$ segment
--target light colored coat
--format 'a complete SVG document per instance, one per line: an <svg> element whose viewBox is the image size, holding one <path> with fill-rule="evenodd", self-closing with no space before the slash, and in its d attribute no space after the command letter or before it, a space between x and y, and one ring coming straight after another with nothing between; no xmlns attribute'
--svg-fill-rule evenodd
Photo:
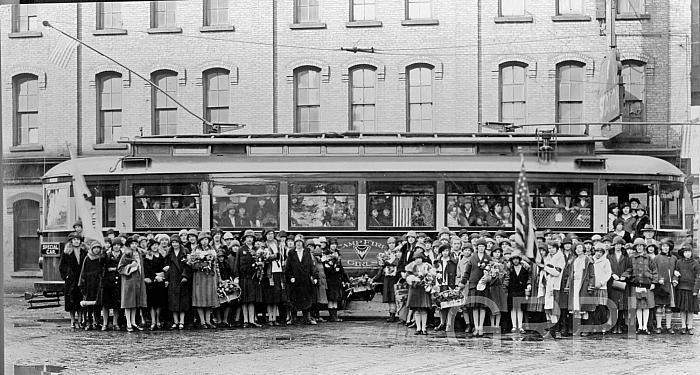
<svg viewBox="0 0 700 375"><path fill-rule="evenodd" d="M594 263L595 283L594 287L597 289L603 289L607 290L607 281L611 278L612 272L610 261L604 256L600 258L594 258Z"/></svg>

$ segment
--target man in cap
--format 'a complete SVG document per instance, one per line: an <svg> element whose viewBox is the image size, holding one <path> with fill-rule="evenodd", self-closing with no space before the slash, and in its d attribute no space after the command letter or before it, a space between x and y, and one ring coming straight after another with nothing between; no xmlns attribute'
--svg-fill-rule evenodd
<svg viewBox="0 0 700 375"><path fill-rule="evenodd" d="M655 227L651 224L646 224L641 230L641 234L644 241L646 245L656 245L658 246L657 242L655 239L656 231Z"/></svg>

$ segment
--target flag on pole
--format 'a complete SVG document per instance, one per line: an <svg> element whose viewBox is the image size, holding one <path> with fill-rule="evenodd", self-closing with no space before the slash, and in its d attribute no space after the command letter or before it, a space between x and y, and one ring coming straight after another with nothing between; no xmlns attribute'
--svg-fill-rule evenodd
<svg viewBox="0 0 700 375"><path fill-rule="evenodd" d="M49 56L49 61L54 64L64 69L67 67L74 50L76 49L79 43L72 39L59 33L57 42Z"/></svg>
<svg viewBox="0 0 700 375"><path fill-rule="evenodd" d="M515 196L515 218L514 222L515 228L515 247L529 258L535 258L535 231L530 202L529 191L526 178L525 164L523 155L521 153L521 169L519 174Z"/></svg>
<svg viewBox="0 0 700 375"><path fill-rule="evenodd" d="M90 200L92 195L87 185L83 175L79 170L72 150L68 147L72 163L73 175L73 191L75 196L77 217L82 221L83 232L86 242L89 239L98 241L101 245L105 244L101 226L97 220L93 204Z"/></svg>

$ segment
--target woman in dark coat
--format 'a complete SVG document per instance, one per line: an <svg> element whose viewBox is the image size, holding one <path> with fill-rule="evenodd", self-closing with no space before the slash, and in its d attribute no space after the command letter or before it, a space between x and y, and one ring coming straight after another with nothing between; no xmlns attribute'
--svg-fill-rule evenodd
<svg viewBox="0 0 700 375"><path fill-rule="evenodd" d="M297 235L294 242L295 248L289 251L285 270L288 283L290 290L290 299L293 305L292 316L292 325L296 319L296 311L301 310L303 315L304 322L313 325L317 324L315 320L309 317L309 311L315 299L316 284L318 283L318 273L310 252L304 248L305 242L303 236Z"/></svg>
<svg viewBox="0 0 700 375"><path fill-rule="evenodd" d="M349 283L349 279L343 267L337 247L337 240L331 238L329 249L324 249L324 253L322 260L326 277L328 308L331 322L338 322L342 321L337 314L338 305L342 301L344 294L344 288L342 284Z"/></svg>
<svg viewBox="0 0 700 375"><path fill-rule="evenodd" d="M168 309L172 312L173 322L171 329L184 329L184 324L185 314L191 307L191 270L186 261L187 257L187 253L181 242L181 238L177 235L172 235L170 239L171 248L170 252L166 255L163 269L165 272L165 282L167 287L168 305Z"/></svg>
<svg viewBox="0 0 700 375"><path fill-rule="evenodd" d="M82 263L87 255L87 250L80 236L74 232L68 236L68 241L60 258L59 265L59 270L61 277L64 282L65 310L69 312L72 328L79 328L79 322L76 322L76 312L78 312L78 319L80 319L80 315L82 295L78 285Z"/></svg>
<svg viewBox="0 0 700 375"><path fill-rule="evenodd" d="M530 272L521 264L522 260L521 252L514 252L511 256L510 260L513 264L508 269L509 274L507 287L508 295L508 307L511 312L512 332L526 333L523 327L523 308L527 303L518 301L524 301L527 287L530 286Z"/></svg>
<svg viewBox="0 0 700 375"><path fill-rule="evenodd" d="M267 260L264 271L265 276L261 282L261 290L262 294L261 298L267 305L268 325L275 326L280 324L276 321L279 316L279 310L280 304L285 302L286 298L285 291L286 286L284 281L283 256L280 245L275 237L275 231L268 228L265 232L263 237L265 241L264 247L268 249L270 255Z"/></svg>
<svg viewBox="0 0 700 375"><path fill-rule="evenodd" d="M484 274L484 270L491 261L491 257L485 252L486 248L486 241L480 238L476 243L476 250L470 259L466 266L465 272L460 283L461 288L467 287L466 302L465 307L471 309L475 327L474 332L474 336L479 337L483 337L483 327L486 315L486 307L482 301L487 298L486 289L482 290L477 290L477 286L479 282Z"/></svg>
<svg viewBox="0 0 700 375"><path fill-rule="evenodd" d="M654 298L656 306L656 328L655 333L658 334L662 333L662 321L665 315L666 321L666 331L671 334L675 333L672 328L672 312L671 308L675 307L672 298L673 292L672 288L673 272L676 266L677 258L670 254L671 247L669 243L662 241L660 252L653 260L656 265L659 279L654 291Z"/></svg>
<svg viewBox="0 0 700 375"><path fill-rule="evenodd" d="M163 268L165 267L165 260L159 251L160 244L152 239L148 246L148 251L144 256L144 282L146 283L147 299L147 305L150 309L151 323L150 329L153 330L163 328L160 319L161 309L167 305L167 291L165 285L165 280Z"/></svg>
<svg viewBox="0 0 700 375"><path fill-rule="evenodd" d="M382 263L378 272L373 279L374 282L382 281L382 303L389 303L389 317L386 322L394 322L398 321L396 314L397 309L395 295L395 285L398 280L397 272L399 259L401 256L400 248L396 246L397 239L393 237L389 237L387 240L387 249L386 253L389 254L389 258Z"/></svg>
<svg viewBox="0 0 700 375"><path fill-rule="evenodd" d="M655 307L654 295L653 291L658 281L658 274L656 265L649 256L646 249L645 241L638 237L634 242L634 254L630 257L632 268L630 280L630 286L633 287L633 297L629 301L634 304L629 308L635 308L638 326L637 333L650 334L648 327L649 315L650 309Z"/></svg>
<svg viewBox="0 0 700 375"><path fill-rule="evenodd" d="M682 246L678 253L680 258L677 262L674 272L673 284L676 286L677 299L676 306L680 312L681 320L681 334L687 333L693 336L694 332L693 324L694 314L698 313L698 300L697 296L700 289L700 263L692 257L693 249L689 246Z"/></svg>
<svg viewBox="0 0 700 375"><path fill-rule="evenodd" d="M101 330L105 332L108 328L109 314L111 308L113 312L113 320L112 329L118 329L118 320L120 312L120 277L117 270L118 264L122 254L121 249L123 242L122 237L115 237L111 242L111 247L104 257L101 278L101 287L97 302L102 308L103 324Z"/></svg>
<svg viewBox="0 0 700 375"><path fill-rule="evenodd" d="M255 251L253 244L255 237L255 233L251 230L244 231L244 242L238 251L235 261L233 273L235 278L234 283L238 284L241 289L241 295L240 300L245 328L261 326L255 322L255 305L258 293L259 283L255 279L256 270L255 265Z"/></svg>
<svg viewBox="0 0 700 375"><path fill-rule="evenodd" d="M84 298L80 305L84 306L85 320L85 330L94 330L99 309L97 302L100 286L101 279L103 258L102 253L102 245L96 241L90 241L88 255L84 258L78 285Z"/></svg>
<svg viewBox="0 0 700 375"><path fill-rule="evenodd" d="M628 287L623 290L613 287L613 281L618 281L625 282L631 273L631 262L624 247L625 241L623 238L618 236L613 239L613 247L610 251L608 258L610 262L612 273L607 285L608 297L617 307L618 313L618 317L611 332L614 334L621 334L626 323L626 318L628 306L627 305Z"/></svg>

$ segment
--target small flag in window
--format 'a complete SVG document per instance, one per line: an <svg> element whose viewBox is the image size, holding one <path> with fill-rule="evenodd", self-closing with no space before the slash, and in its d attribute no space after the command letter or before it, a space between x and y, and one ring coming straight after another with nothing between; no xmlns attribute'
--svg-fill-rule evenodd
<svg viewBox="0 0 700 375"><path fill-rule="evenodd" d="M67 37L63 35L59 35L58 40L56 44L51 52L49 56L49 61L54 64L60 67L65 69L67 67L74 50L76 49L79 43L74 40Z"/></svg>

